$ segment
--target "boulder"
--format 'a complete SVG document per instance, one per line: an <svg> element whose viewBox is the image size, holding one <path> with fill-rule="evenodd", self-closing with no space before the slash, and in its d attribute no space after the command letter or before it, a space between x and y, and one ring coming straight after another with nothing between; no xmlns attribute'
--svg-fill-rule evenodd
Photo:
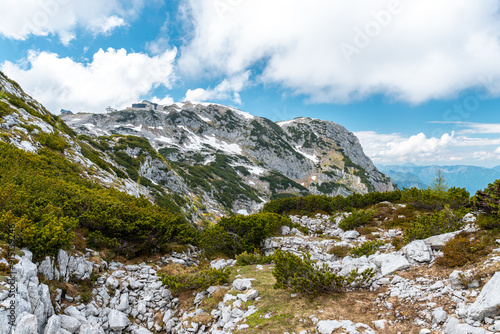
<svg viewBox="0 0 500 334"><path fill-rule="evenodd" d="M71 316L65 315L60 315L61 321L61 326L64 330L65 329L71 333L73 333L77 332L81 325L81 322L77 319Z"/></svg>
<svg viewBox="0 0 500 334"><path fill-rule="evenodd" d="M128 319L127 315L122 312L115 310L111 310L108 316L109 328L115 331L121 331L125 329L129 323L129 319Z"/></svg>
<svg viewBox="0 0 500 334"><path fill-rule="evenodd" d="M423 240L426 244L432 248L432 250L441 250L444 245L462 231L454 231L456 232L452 232L435 236L433 236Z"/></svg>
<svg viewBox="0 0 500 334"><path fill-rule="evenodd" d="M348 240L353 240L359 237L360 235L360 233L354 230L350 230L352 231L347 231L344 233L342 238Z"/></svg>
<svg viewBox="0 0 500 334"><path fill-rule="evenodd" d="M495 316L499 315L500 311L498 305L500 305L500 272L496 272L495 274L482 289L481 292L474 303L468 308L467 313L467 317L475 321L482 321L486 317L494 318Z"/></svg>
<svg viewBox="0 0 500 334"><path fill-rule="evenodd" d="M69 260L69 257L67 252L61 249L60 251L59 249L57 260L58 260L60 277L64 281L67 276L67 268Z"/></svg>
<svg viewBox="0 0 500 334"><path fill-rule="evenodd" d="M372 262L376 264L380 269L381 275L384 276L391 274L397 271L408 269L410 267L410 263L408 261L404 256L392 253L388 254L384 254L377 256L372 259Z"/></svg>
<svg viewBox="0 0 500 334"><path fill-rule="evenodd" d="M235 289L239 291L242 291L250 289L252 286L251 279L237 279L233 281L232 287Z"/></svg>
<svg viewBox="0 0 500 334"><path fill-rule="evenodd" d="M101 326L95 323L92 323L89 322L82 324L79 331L79 334L105 334L103 328L102 330Z"/></svg>
<svg viewBox="0 0 500 334"><path fill-rule="evenodd" d="M431 262L433 258L433 252L431 247L422 240L416 240L405 246L402 250L408 261L412 263L422 263Z"/></svg>
<svg viewBox="0 0 500 334"><path fill-rule="evenodd" d="M56 334L61 328L61 319L58 315L54 315L50 317L47 323L44 331L43 334Z"/></svg>
<svg viewBox="0 0 500 334"><path fill-rule="evenodd" d="M54 280L54 271L52 259L48 256L39 264L38 269L38 273L44 276L49 280Z"/></svg>

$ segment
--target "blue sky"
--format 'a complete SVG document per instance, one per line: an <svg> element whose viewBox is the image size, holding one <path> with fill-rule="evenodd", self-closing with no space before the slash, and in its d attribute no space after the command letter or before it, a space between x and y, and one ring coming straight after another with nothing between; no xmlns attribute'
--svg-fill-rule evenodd
<svg viewBox="0 0 500 334"><path fill-rule="evenodd" d="M324 0L309 2L294 0L107 0L19 0L6 3L0 17L0 69L23 86L25 90L57 114L61 108L89 112L104 112L106 107L122 108L144 98L165 104L187 100L213 102L235 106L250 113L277 121L303 116L331 120L344 126L358 136L367 154L378 164L398 164L405 163L449 165L466 164L492 167L500 164L500 25L498 0L485 0L477 3L465 0L362 0L355 2Z"/></svg>

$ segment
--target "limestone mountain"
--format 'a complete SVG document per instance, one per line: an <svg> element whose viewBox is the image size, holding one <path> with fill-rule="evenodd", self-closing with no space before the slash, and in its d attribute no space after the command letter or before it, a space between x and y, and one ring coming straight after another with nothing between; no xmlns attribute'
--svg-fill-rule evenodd
<svg viewBox="0 0 500 334"><path fill-rule="evenodd" d="M146 139L182 180L190 191L198 196L213 211L229 210L235 212L251 212L263 202L275 197L314 194L344 195L374 191L390 191L396 187L391 180L379 172L363 151L357 138L343 127L332 122L306 118L301 118L290 121L275 123L265 118L257 117L233 108L219 105L182 103L169 106L160 111L128 110L105 114L87 114L65 115L61 118L79 134L94 138L109 138L115 136L136 136ZM141 167L141 174L154 182L170 188L170 184L161 173L161 161L153 159ZM139 153L130 151L129 155ZM218 209L218 204L222 204L222 208ZM175 192L180 189L170 189Z"/></svg>
<svg viewBox="0 0 500 334"><path fill-rule="evenodd" d="M235 108L212 104L179 103L156 110L130 109L104 114L67 114L57 117L49 113L44 107L22 91L18 85L4 76L0 76L0 85L3 89L1 127L2 139L22 149L34 152L39 148L60 142L61 146L56 148L68 159L82 166L82 175L108 187L113 187L136 196L143 195L160 204L181 212L194 221L209 220L231 213L254 213L269 199L310 194L345 195L375 191L391 191L398 187L391 180L379 171L365 154L357 138L342 126L332 122L306 118L276 123L261 117L256 117Z"/></svg>

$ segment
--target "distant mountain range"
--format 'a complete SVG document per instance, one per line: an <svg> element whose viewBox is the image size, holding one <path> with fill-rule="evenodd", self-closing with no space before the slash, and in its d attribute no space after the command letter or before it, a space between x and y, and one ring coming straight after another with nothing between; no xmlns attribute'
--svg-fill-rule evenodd
<svg viewBox="0 0 500 334"><path fill-rule="evenodd" d="M443 171L449 186L465 188L473 195L479 190L486 188L489 184L500 178L500 166L489 168L462 165L454 166L419 166L411 164L403 165L381 165L377 166L380 171L388 176L401 188L416 187L422 189L428 187L433 181L436 175L437 170L440 169Z"/></svg>

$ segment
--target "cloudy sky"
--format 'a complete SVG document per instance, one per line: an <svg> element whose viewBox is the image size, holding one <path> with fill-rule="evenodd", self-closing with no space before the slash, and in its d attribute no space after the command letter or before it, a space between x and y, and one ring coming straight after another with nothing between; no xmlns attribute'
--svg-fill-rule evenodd
<svg viewBox="0 0 500 334"><path fill-rule="evenodd" d="M292 0L17 0L3 2L0 14L0 70L15 80L56 115L61 108L75 111L104 112L106 107L124 108L134 102L147 99L164 104L186 100L215 102L235 106L250 113L277 121L303 116L325 119L339 123L358 136L367 154L378 164L468 164L492 167L500 164L500 0L358 0L354 1L326 0L305 1Z"/></svg>

